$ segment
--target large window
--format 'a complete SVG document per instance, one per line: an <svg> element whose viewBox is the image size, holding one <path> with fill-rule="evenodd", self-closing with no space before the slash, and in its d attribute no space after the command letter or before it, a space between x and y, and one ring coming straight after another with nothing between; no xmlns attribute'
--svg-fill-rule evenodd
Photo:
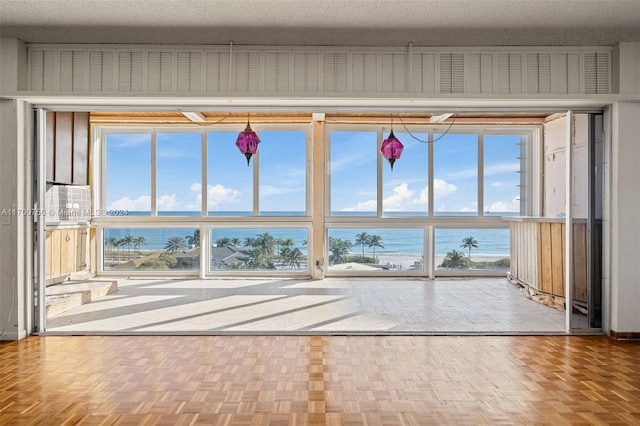
<svg viewBox="0 0 640 426"><path fill-rule="evenodd" d="M300 228L266 228L215 228L211 230L210 271L258 272L263 271L309 271L307 251L308 230Z"/></svg>
<svg viewBox="0 0 640 426"><path fill-rule="evenodd" d="M307 216L307 132L302 130L258 131L261 142L257 155L248 163L235 144L239 131L177 131L161 129L140 129L140 133L122 133L106 130L104 137L106 141L104 166L105 174L103 185L105 197L102 205L104 209L127 211L128 215L183 216ZM206 161L202 161L206 150Z"/></svg>
<svg viewBox="0 0 640 426"><path fill-rule="evenodd" d="M344 216L411 217L436 216L448 217L517 214L524 210L522 193L526 187L526 147L528 130L510 133L491 131L454 131L442 132L435 129L395 132L396 137L405 145L402 155L395 163L393 169L379 153L380 143L390 133L388 129L380 128L376 131L337 130L329 132L330 162L330 215L335 217Z"/></svg>
<svg viewBox="0 0 640 426"><path fill-rule="evenodd" d="M140 272L159 271L197 271L200 263L200 251L199 230L192 228L158 227L150 228L133 228L116 227L104 229L103 242L103 271L136 271Z"/></svg>
<svg viewBox="0 0 640 426"><path fill-rule="evenodd" d="M304 216L307 210L306 183L307 168L306 149L306 132L301 132L268 131L260 133L261 143L259 161L259 179L260 183L259 190L259 203L261 216L283 215L288 216Z"/></svg>
<svg viewBox="0 0 640 426"><path fill-rule="evenodd" d="M397 161L399 165L392 170L387 161L383 161L382 173L383 183L382 206L383 216L428 216L429 198L428 171L428 135L424 133L411 134L399 132L395 132L395 136L402 141L404 147L401 159Z"/></svg>
<svg viewBox="0 0 640 426"><path fill-rule="evenodd" d="M377 144L378 136L376 132L336 131L331 133L331 149L330 153L331 175L331 215L357 216L369 216L377 214Z"/></svg>
<svg viewBox="0 0 640 426"><path fill-rule="evenodd" d="M206 192L207 206L206 210L210 216L249 216L253 214L253 167L247 166L245 157L240 154L235 144L237 133L231 132L208 132L207 137L207 188Z"/></svg>
<svg viewBox="0 0 640 426"><path fill-rule="evenodd" d="M98 161L97 207L113 214L96 222L103 258L103 271L118 270L140 271L185 270L193 274L280 273L307 274L320 269L329 274L391 274L422 275L440 272L493 270L503 272L508 266L509 241L508 224L500 216L528 213L527 196L534 173L529 173L533 128L403 124L395 123L394 134L405 145L401 157L391 166L379 151L391 130L389 125L326 124L324 141L310 141L310 126L254 125L262 143L249 163L234 144L243 126L221 125L202 127L103 127L100 131L103 155ZM307 242L313 226L323 226L323 252L313 253ZM324 197L318 197L310 189L311 172L325 175ZM325 142L325 163L311 157L309 147ZM310 215L312 206L326 215Z"/></svg>
<svg viewBox="0 0 640 426"><path fill-rule="evenodd" d="M484 179L484 208L485 214L516 215L521 212L521 174L522 160L526 156L522 154L524 143L522 135L496 135L486 134L483 142L484 150L484 165L483 169Z"/></svg>
<svg viewBox="0 0 640 426"><path fill-rule="evenodd" d="M445 135L436 133L434 145L434 178L433 182L434 194L434 210L436 215L443 216L478 215L478 181L479 177L478 164L478 134L465 134L449 133Z"/></svg>
<svg viewBox="0 0 640 426"><path fill-rule="evenodd" d="M102 208L110 212L126 211L130 214L151 215L151 133L108 133L105 139L105 178L104 182L106 203Z"/></svg>
<svg viewBox="0 0 640 426"><path fill-rule="evenodd" d="M102 271L136 273L218 273L231 271L309 274L307 243L309 232L308 160L307 156L308 134L306 129L299 127L286 129L254 127L261 140L258 151L248 163L235 144L241 127L204 128L142 127L131 126L127 128L102 128L103 156L97 163L103 179L96 181L98 208L110 211L113 215L96 222L101 239ZM247 216L256 218L250 228L246 228Z"/></svg>
<svg viewBox="0 0 640 426"><path fill-rule="evenodd" d="M456 271L465 270L473 272L492 270L508 272L510 264L510 240L509 229L457 229L437 228L435 238L435 267L440 271Z"/></svg>
<svg viewBox="0 0 640 426"><path fill-rule="evenodd" d="M405 145L401 157L395 161L393 170L379 152L383 140L388 137L390 129L383 126L377 128L363 127L361 131L343 126L330 127L328 134L331 169L328 175L330 207L327 227L328 233L325 253L328 273L356 273L365 275L395 271L443 274L477 273L503 273L509 268L510 244L508 225L500 216L517 215L526 211L524 192L528 186L527 157L531 128L519 130L496 128L402 126L393 133Z"/></svg>
<svg viewBox="0 0 640 426"><path fill-rule="evenodd" d="M424 248L425 242L423 229L417 228L329 228L327 248L328 272L338 272L352 274L399 273L424 273Z"/></svg>
<svg viewBox="0 0 640 426"><path fill-rule="evenodd" d="M158 133L156 137L156 210L159 215L200 215L201 208L202 156L202 135L198 133Z"/></svg>

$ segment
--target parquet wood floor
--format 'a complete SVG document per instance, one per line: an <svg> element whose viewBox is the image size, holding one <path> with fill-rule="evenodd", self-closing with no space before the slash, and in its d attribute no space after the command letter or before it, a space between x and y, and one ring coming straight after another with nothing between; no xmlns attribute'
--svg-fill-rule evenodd
<svg viewBox="0 0 640 426"><path fill-rule="evenodd" d="M622 342L599 336L199 336L35 336L16 342L0 342L0 425L296 425L300 424L337 425L519 424L640 424L640 342Z"/></svg>

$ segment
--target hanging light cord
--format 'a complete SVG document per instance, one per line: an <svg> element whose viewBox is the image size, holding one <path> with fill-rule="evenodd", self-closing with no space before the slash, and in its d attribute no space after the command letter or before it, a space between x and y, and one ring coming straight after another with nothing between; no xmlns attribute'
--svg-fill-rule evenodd
<svg viewBox="0 0 640 426"><path fill-rule="evenodd" d="M209 122L197 123L193 123L201 126L206 127L215 125L220 123L230 117L229 113L228 115L224 116L220 119L214 122Z"/></svg>
<svg viewBox="0 0 640 426"><path fill-rule="evenodd" d="M407 127L400 116L398 116L398 118L406 131L410 136L410 137L419 142L424 143L432 143L437 141L446 136L451 129L456 119L455 114L450 124L443 134L442 134L437 138L431 141L426 140L422 140L415 136Z"/></svg>

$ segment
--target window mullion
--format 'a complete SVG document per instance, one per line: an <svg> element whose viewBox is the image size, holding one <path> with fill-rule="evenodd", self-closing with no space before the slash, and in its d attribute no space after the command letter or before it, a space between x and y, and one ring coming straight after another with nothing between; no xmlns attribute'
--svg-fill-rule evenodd
<svg viewBox="0 0 640 426"><path fill-rule="evenodd" d="M157 184L156 180L157 176L157 133L155 129L151 132L151 201L151 216L157 216L157 205L156 201L157 191L156 193Z"/></svg>
<svg viewBox="0 0 640 426"><path fill-rule="evenodd" d="M376 202L377 208L376 217L380 218L382 216L383 206L383 175L382 177L383 170L382 155L377 155L380 151L383 139L383 130L381 127L377 132L377 147L376 151L377 179L377 204Z"/></svg>
<svg viewBox="0 0 640 426"><path fill-rule="evenodd" d="M260 212L259 201L259 165L260 155L259 150L253 157L253 216L259 216Z"/></svg>
<svg viewBox="0 0 640 426"><path fill-rule="evenodd" d="M428 216L434 216L434 129L430 129L428 132L428 173Z"/></svg>
<svg viewBox="0 0 640 426"><path fill-rule="evenodd" d="M484 150L484 131L478 132L478 156L477 187L477 205L477 213L480 217L484 216Z"/></svg>
<svg viewBox="0 0 640 426"><path fill-rule="evenodd" d="M204 217L208 215L208 205L207 192L208 187L207 178L207 163L208 135L206 131L202 131L201 138L201 204L201 215Z"/></svg>

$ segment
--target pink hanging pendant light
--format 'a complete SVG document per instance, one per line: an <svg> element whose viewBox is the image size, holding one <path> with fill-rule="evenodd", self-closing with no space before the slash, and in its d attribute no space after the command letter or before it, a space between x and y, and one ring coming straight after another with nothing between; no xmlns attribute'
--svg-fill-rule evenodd
<svg viewBox="0 0 640 426"><path fill-rule="evenodd" d="M393 167L396 160L400 158L404 146L395 136L392 129L391 129L389 137L383 141L382 145L380 149L381 154L389 161L391 167L391 171L393 171Z"/></svg>
<svg viewBox="0 0 640 426"><path fill-rule="evenodd" d="M245 129L239 134L235 144L247 159L247 165L249 166L251 157L257 153L258 147L260 140L257 134L250 128L249 118Z"/></svg>

